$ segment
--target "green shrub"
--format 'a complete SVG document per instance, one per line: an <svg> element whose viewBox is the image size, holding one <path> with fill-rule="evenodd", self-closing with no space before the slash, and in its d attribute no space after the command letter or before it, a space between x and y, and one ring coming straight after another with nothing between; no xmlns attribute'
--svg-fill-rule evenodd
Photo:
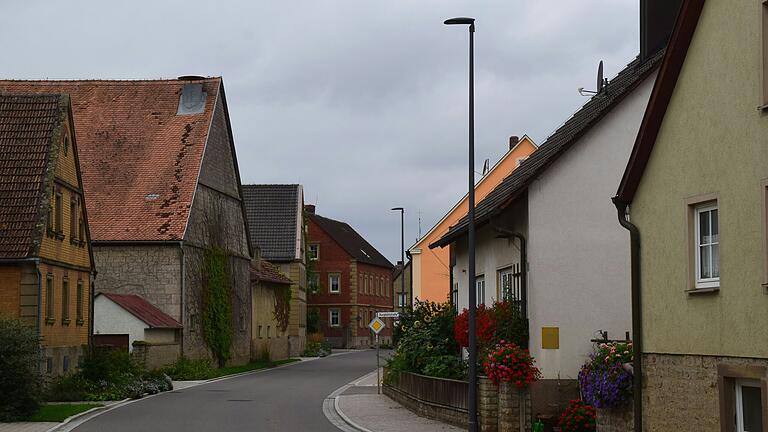
<svg viewBox="0 0 768 432"><path fill-rule="evenodd" d="M193 360L186 357L182 356L173 364L159 370L166 374L174 380L182 381L189 380L202 380L214 376L215 370L210 360L206 359Z"/></svg>
<svg viewBox="0 0 768 432"><path fill-rule="evenodd" d="M110 381L123 380L127 376L140 375L142 371L141 367L133 361L130 355L127 351L108 348L106 347L93 347L88 350L79 371L85 379L94 382L103 380Z"/></svg>
<svg viewBox="0 0 768 432"><path fill-rule="evenodd" d="M302 355L304 357L324 357L331 354L332 350L330 343L324 341L320 342L316 341L307 341L305 350Z"/></svg>
<svg viewBox="0 0 768 432"><path fill-rule="evenodd" d="M414 308L401 314L400 320L394 330L394 339L396 343L396 352L388 363L388 367L393 370L411 372L429 375L439 373L454 376L460 375L453 367L461 368L464 364L458 360L459 348L454 338L454 324L455 316L452 308L449 303L417 302ZM456 358L456 364L452 363L446 358Z"/></svg>
<svg viewBox="0 0 768 432"><path fill-rule="evenodd" d="M306 330L307 334L316 333L320 331L320 314L318 308L314 307L308 307L307 309L306 326Z"/></svg>
<svg viewBox="0 0 768 432"><path fill-rule="evenodd" d="M40 371L40 340L35 331L17 320L7 319L0 317L0 422L11 421L31 415L38 410L42 387L42 377Z"/></svg>
<svg viewBox="0 0 768 432"><path fill-rule="evenodd" d="M455 355L444 355L438 356L430 357L421 372L425 375L442 378L461 380L466 379L467 375L467 363L459 357Z"/></svg>

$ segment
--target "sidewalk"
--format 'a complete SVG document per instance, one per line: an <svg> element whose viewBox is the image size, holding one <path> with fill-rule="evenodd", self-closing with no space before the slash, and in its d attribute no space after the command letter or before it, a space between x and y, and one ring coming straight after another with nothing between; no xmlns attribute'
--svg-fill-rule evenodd
<svg viewBox="0 0 768 432"><path fill-rule="evenodd" d="M54 427L59 425L59 423L53 422L18 422L14 423L0 423L0 432L46 432Z"/></svg>
<svg viewBox="0 0 768 432"><path fill-rule="evenodd" d="M353 430L367 432L398 432L402 431L437 432L457 432L465 430L460 428L433 420L418 416L383 394L377 394L376 372L373 372L347 386L342 387L329 397L334 399L335 410L338 414Z"/></svg>

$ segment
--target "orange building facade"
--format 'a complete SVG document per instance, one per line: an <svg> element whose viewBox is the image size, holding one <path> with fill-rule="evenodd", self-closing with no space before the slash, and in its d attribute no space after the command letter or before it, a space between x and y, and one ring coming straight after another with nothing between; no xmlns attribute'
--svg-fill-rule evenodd
<svg viewBox="0 0 768 432"><path fill-rule="evenodd" d="M413 298L424 301L444 302L449 300L451 291L450 268L451 259L449 248L439 248L431 249L427 246L439 239L448 232L449 227L455 224L468 213L468 194L465 194L436 224L409 249L411 258ZM510 148L494 166L475 184L475 195L476 203L480 202L532 153L537 149L536 144L525 134L521 139L514 136L510 138Z"/></svg>
<svg viewBox="0 0 768 432"><path fill-rule="evenodd" d="M43 371L55 376L74 371L89 340L92 307L91 286L94 271L80 171L68 96L18 96L0 95L0 155L0 316L21 320L34 328L41 337L43 348Z"/></svg>

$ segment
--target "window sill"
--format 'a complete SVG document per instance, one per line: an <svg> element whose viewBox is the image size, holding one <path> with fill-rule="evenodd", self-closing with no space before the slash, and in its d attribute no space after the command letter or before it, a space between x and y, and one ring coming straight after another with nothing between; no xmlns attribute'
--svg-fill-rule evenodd
<svg viewBox="0 0 768 432"><path fill-rule="evenodd" d="M719 287L707 287L705 288L697 288L686 290L687 295L715 295L719 293L720 289Z"/></svg>
<svg viewBox="0 0 768 432"><path fill-rule="evenodd" d="M48 325L54 325L55 323L55 319L53 318L46 318L45 324Z"/></svg>
<svg viewBox="0 0 768 432"><path fill-rule="evenodd" d="M69 326L71 322L71 319L62 319L62 325L67 326Z"/></svg>
<svg viewBox="0 0 768 432"><path fill-rule="evenodd" d="M85 323L83 319L77 319L76 321L76 325L81 326L85 325L83 324Z"/></svg>

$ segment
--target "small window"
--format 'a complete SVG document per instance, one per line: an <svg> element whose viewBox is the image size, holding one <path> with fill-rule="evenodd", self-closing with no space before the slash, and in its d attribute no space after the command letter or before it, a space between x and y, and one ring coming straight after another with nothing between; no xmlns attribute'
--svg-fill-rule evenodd
<svg viewBox="0 0 768 432"><path fill-rule="evenodd" d="M61 192L56 192L55 197L55 203L54 207L55 213L55 230L58 234L63 232L63 215L62 200L63 200Z"/></svg>
<svg viewBox="0 0 768 432"><path fill-rule="evenodd" d="M70 294L69 291L69 280L65 277L62 281L62 321L66 323L70 320L69 309Z"/></svg>
<svg viewBox="0 0 768 432"><path fill-rule="evenodd" d="M513 291L513 285L514 273L511 267L499 271L499 288L498 297L503 301L511 301L515 299L515 294Z"/></svg>
<svg viewBox="0 0 768 432"><path fill-rule="evenodd" d="M340 313L339 309L330 309L329 312L329 319L330 327L339 327L340 325Z"/></svg>
<svg viewBox="0 0 768 432"><path fill-rule="evenodd" d="M407 302L407 294L403 292L398 295L398 306L402 308L406 306Z"/></svg>
<svg viewBox="0 0 768 432"><path fill-rule="evenodd" d="M453 286L452 297L452 302L454 309L454 311L458 312L458 298L459 286L458 282L455 282Z"/></svg>
<svg viewBox="0 0 768 432"><path fill-rule="evenodd" d="M271 338L271 326L267 326L267 337L268 339Z"/></svg>
<svg viewBox="0 0 768 432"><path fill-rule="evenodd" d="M329 292L332 293L339 293L341 288L340 285L340 274L338 273L330 273L329 276Z"/></svg>
<svg viewBox="0 0 768 432"><path fill-rule="evenodd" d="M85 224L84 219L80 218L79 221L79 230L77 238L82 242L85 241Z"/></svg>
<svg viewBox="0 0 768 432"><path fill-rule="evenodd" d="M263 338L262 333L262 327L264 326L260 325L258 327L258 337L259 339Z"/></svg>
<svg viewBox="0 0 768 432"><path fill-rule="evenodd" d="M69 371L69 357L67 356L63 356L63 362L62 364L63 372L66 372L65 373Z"/></svg>
<svg viewBox="0 0 768 432"><path fill-rule="evenodd" d="M70 241L74 242L77 238L77 219L78 221L77 214L77 201L73 198L70 202Z"/></svg>
<svg viewBox="0 0 768 432"><path fill-rule="evenodd" d="M719 286L719 218L717 205L709 204L695 207L695 232L696 288L710 288Z"/></svg>
<svg viewBox="0 0 768 432"><path fill-rule="evenodd" d="M78 280L77 283L76 302L77 300L76 311L76 318L79 324L84 321L84 285L82 280Z"/></svg>
<svg viewBox="0 0 768 432"><path fill-rule="evenodd" d="M485 283L484 276L476 276L476 305L485 304Z"/></svg>
<svg viewBox="0 0 768 432"><path fill-rule="evenodd" d="M761 382L754 380L736 380L735 387L736 432L744 432L763 431L762 419L763 417L763 406L761 394Z"/></svg>
<svg viewBox="0 0 768 432"><path fill-rule="evenodd" d="M319 258L319 245L317 244L310 244L309 247L308 251L309 259L312 260L318 260Z"/></svg>
<svg viewBox="0 0 768 432"><path fill-rule="evenodd" d="M46 360L46 371L49 375L50 374L53 372L53 360L51 357L47 357Z"/></svg>
<svg viewBox="0 0 768 432"><path fill-rule="evenodd" d="M46 224L47 232L51 234L54 230L54 220L53 206L49 204L47 211L47 217Z"/></svg>
<svg viewBox="0 0 768 432"><path fill-rule="evenodd" d="M54 320L54 278L53 274L48 273L46 277L46 316L47 320Z"/></svg>

